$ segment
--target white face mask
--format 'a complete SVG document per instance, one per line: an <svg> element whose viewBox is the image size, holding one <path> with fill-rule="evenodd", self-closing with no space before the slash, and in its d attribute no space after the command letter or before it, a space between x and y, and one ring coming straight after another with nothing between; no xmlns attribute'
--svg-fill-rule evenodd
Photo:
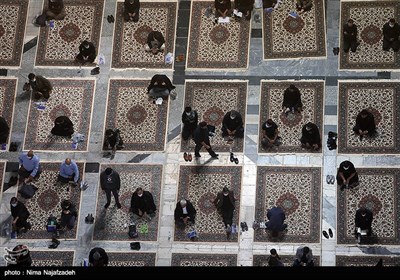
<svg viewBox="0 0 400 280"><path fill-rule="evenodd" d="M13 204L11 204L12 207L16 207L17 205L17 203Z"/></svg>
<svg viewBox="0 0 400 280"><path fill-rule="evenodd" d="M348 167L343 166L344 170L348 170L349 169L349 165Z"/></svg>
<svg viewBox="0 0 400 280"><path fill-rule="evenodd" d="M389 24L389 26L393 28L394 26L394 24Z"/></svg>
<svg viewBox="0 0 400 280"><path fill-rule="evenodd" d="M230 194L228 193L223 193L224 196L228 196Z"/></svg>
<svg viewBox="0 0 400 280"><path fill-rule="evenodd" d="M143 192L142 194L138 194L138 197L142 197L143 196Z"/></svg>

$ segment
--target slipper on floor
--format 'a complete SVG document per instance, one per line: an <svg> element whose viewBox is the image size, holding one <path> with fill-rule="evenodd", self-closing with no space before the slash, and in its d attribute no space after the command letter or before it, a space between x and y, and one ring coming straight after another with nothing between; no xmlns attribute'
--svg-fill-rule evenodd
<svg viewBox="0 0 400 280"><path fill-rule="evenodd" d="M328 234L324 229L323 232L322 232L324 237L327 239L329 239L329 235Z"/></svg>

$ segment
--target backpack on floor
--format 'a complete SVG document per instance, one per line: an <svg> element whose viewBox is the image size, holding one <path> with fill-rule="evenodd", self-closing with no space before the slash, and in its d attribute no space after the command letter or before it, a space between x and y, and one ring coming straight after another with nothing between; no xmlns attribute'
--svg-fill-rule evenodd
<svg viewBox="0 0 400 280"><path fill-rule="evenodd" d="M43 15L39 15L36 19L34 23L35 24L41 27L47 26L46 25L46 14L41 14Z"/></svg>
<svg viewBox="0 0 400 280"><path fill-rule="evenodd" d="M135 224L131 224L129 227L128 234L130 238L137 238L138 236L138 234L137 229Z"/></svg>
<svg viewBox="0 0 400 280"><path fill-rule="evenodd" d="M19 191L20 194L23 198L28 199L33 197L35 193L38 189L38 188L31 184L23 184L20 190Z"/></svg>
<svg viewBox="0 0 400 280"><path fill-rule="evenodd" d="M57 223L58 225L57 218L55 216L51 215L50 215L47 220L47 223L46 228L47 232L57 232Z"/></svg>

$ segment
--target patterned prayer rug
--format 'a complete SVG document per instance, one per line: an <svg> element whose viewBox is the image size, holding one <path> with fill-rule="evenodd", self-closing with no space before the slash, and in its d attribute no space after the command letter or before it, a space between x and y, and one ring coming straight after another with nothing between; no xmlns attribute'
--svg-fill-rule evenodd
<svg viewBox="0 0 400 280"><path fill-rule="evenodd" d="M125 146L123 151L163 151L165 146L165 137L167 124L168 108L168 101L164 101L161 106L148 101L147 88L150 82L149 80L133 80L111 79L109 89L107 105L106 125L106 129L111 128L116 128L120 129L121 135Z"/></svg>
<svg viewBox="0 0 400 280"><path fill-rule="evenodd" d="M253 266L268 266L268 259L270 255L253 255ZM295 259L295 254L291 255L282 255L278 253L279 257L281 258L281 262L283 263L285 267L290 267L292 266ZM320 264L320 257L318 256L313 255L314 263L315 266L319 266ZM312 251L312 246L311 249Z"/></svg>
<svg viewBox="0 0 400 280"><path fill-rule="evenodd" d="M121 188L119 192L119 198L122 208L118 209L115 204L115 201L112 195L111 204L108 209L103 208L106 203L106 196L99 186L96 211L95 228L93 238L94 240L147 241L156 241L157 239L161 194L161 186L163 169L162 165L145 165L123 164L115 164L110 165L101 165L101 173L109 166L119 173L121 180ZM133 240L128 237L128 227L134 219L134 214L130 211L131 199L133 192L139 187L151 192L157 209L155 217L152 218L150 222L146 222L142 219L136 220L136 226L140 237ZM140 233L140 229L144 224L148 224L148 233Z"/></svg>
<svg viewBox="0 0 400 280"><path fill-rule="evenodd" d="M259 166L257 169L257 179L255 220L258 222L267 220L266 216L268 209L275 206L282 207L286 215L287 232L281 238L278 242L297 243L315 243L320 242L320 229L321 187L321 168L309 167L285 167ZM263 229L255 230L254 242L267 242L273 240Z"/></svg>
<svg viewBox="0 0 400 280"><path fill-rule="evenodd" d="M199 122L205 120L208 124L216 127L215 131L216 135L210 139L212 148L216 153L221 152L229 152L231 147L233 152L243 152L243 138L236 138L230 146L222 136L221 133L222 122L225 114L233 109L239 112L242 116L243 122L245 122L247 103L247 81L186 81L185 88L185 97L184 106L190 106L199 113ZM195 144L194 141L181 141L181 151L194 151ZM203 148L200 153L206 152L207 151Z"/></svg>
<svg viewBox="0 0 400 280"><path fill-rule="evenodd" d="M29 1L23 0L3 0L0 4L0 66L5 67L20 67L22 51L24 42L24 38L28 6Z"/></svg>
<svg viewBox="0 0 400 280"><path fill-rule="evenodd" d="M237 266L237 255L229 254L196 254L176 253L172 253L171 266L178 266L199 267L203 266L214 267Z"/></svg>
<svg viewBox="0 0 400 280"><path fill-rule="evenodd" d="M96 50L99 54L99 47L103 14L104 0L65 0L66 17L62 20L55 21L54 27L41 27L37 47L36 61L35 66L55 66L62 67L69 66L76 67L81 64L75 61L75 57L79 52L79 45L85 40L92 42L96 48ZM94 64L86 65L92 68ZM44 5L47 6L47 0Z"/></svg>
<svg viewBox="0 0 400 280"><path fill-rule="evenodd" d="M283 153L303 153L311 151L302 149L300 140L301 136L301 131L304 124L311 122L316 124L320 131L320 135L323 136L323 125L324 81L315 81L309 82L305 81L299 82L284 82L261 81L261 93L260 116L259 129L260 127L258 149L259 153L267 153L268 151L263 149L261 144L262 136L261 128L263 123L270 118L278 125L279 135L282 139L282 143L279 147L274 148L274 152ZM300 113L296 112L295 114L290 113L286 116L282 108L283 96L284 90L293 84L300 89L303 111Z"/></svg>
<svg viewBox="0 0 400 280"><path fill-rule="evenodd" d="M49 267L55 266L59 267L74 266L74 259L75 251L40 251L30 250L30 252L32 260L32 266L39 267L46 267L51 266Z"/></svg>
<svg viewBox="0 0 400 280"><path fill-rule="evenodd" d="M325 12L323 0L313 0L313 7L310 11L294 18L287 14L296 10L294 1L283 1L276 10L270 13L263 12L263 36L264 60L279 59L283 59L304 58L308 57L315 58L326 58Z"/></svg>
<svg viewBox="0 0 400 280"><path fill-rule="evenodd" d="M23 150L31 150L66 151L87 151L92 111L93 101L95 86L95 79L50 79L53 86L53 90L50 97L46 103L44 103L45 109L39 111L35 100L31 98ZM76 150L72 148L72 140L67 137L56 136L51 134L51 131L54 126L54 120L59 116L68 116L74 125L75 132L84 135L84 141L79 143Z"/></svg>
<svg viewBox="0 0 400 280"><path fill-rule="evenodd" d="M223 187L227 187L234 192L235 197L240 197L242 176L242 167L238 166L180 166L179 185L178 189L177 202L184 198L192 202L197 212L195 220L195 228L199 236L199 242L238 242L238 234L231 234L230 238L228 241L223 222L222 217L218 212L213 202L216 197L218 192L222 190ZM175 229L174 241L190 241L186 235L190 228L188 226L185 230ZM240 210L240 201L238 200L235 205L233 221L237 225L238 233L240 230L239 216Z"/></svg>
<svg viewBox="0 0 400 280"><path fill-rule="evenodd" d="M142 267L155 266L156 254L157 253L128 252L130 251L126 252L107 252L108 258L109 256L109 261L108 266L129 267Z"/></svg>
<svg viewBox="0 0 400 280"><path fill-rule="evenodd" d="M10 128L10 135L11 133L12 125L14 109L14 104L16 93L16 89L17 79L9 79L11 78L4 79L0 78L0 116L4 118ZM10 137L8 137L7 145L8 145L10 141Z"/></svg>
<svg viewBox="0 0 400 280"><path fill-rule="evenodd" d="M364 255L360 256L340 256L336 255L336 266L352 266L354 267L359 266L363 267L370 266L376 266L380 259L382 259L382 263L384 267L389 266L394 266L399 267L400 265L400 257L392 256L379 256L381 255L368 256Z"/></svg>
<svg viewBox="0 0 400 280"><path fill-rule="evenodd" d="M341 191L338 189L337 217L341 217L338 221L338 227L337 232L338 240L338 244L357 244L354 233L355 227L355 214L357 209L363 206L371 210L373 213L372 232L376 235L378 244L392 245L396 245L400 244L400 237L398 233L400 229L400 190L398 186L400 181L400 174L399 169L391 168L356 168L359 175L360 185L354 189Z"/></svg>
<svg viewBox="0 0 400 280"><path fill-rule="evenodd" d="M338 123L343 124L338 127L338 153L365 154L396 154L400 152L400 130L396 128L400 122L400 113L397 111L400 106L400 85L399 81L383 82L349 82L339 81L339 90ZM359 136L354 134L353 129L357 115L362 109L368 109L373 113L376 125L377 135L374 137L365 137L361 142Z"/></svg>
<svg viewBox="0 0 400 280"><path fill-rule="evenodd" d="M186 65L186 69L205 70L209 69L216 70L222 70L228 68L232 70L244 70L248 68L248 60L250 40L250 21L244 19L237 21L231 17L229 23L215 23L214 11L208 12L209 7L214 8L214 1L192 1L190 25L188 43L188 49ZM206 16L209 12L209 17Z"/></svg>
<svg viewBox="0 0 400 280"><path fill-rule="evenodd" d="M399 19L400 15L400 1L358 1L348 2L341 1L341 19L340 23L341 27L340 33L341 39L341 48L343 44L342 30L343 26L350 18L354 20L354 24L358 27L358 39L360 43L355 53L351 52L348 53L340 52L339 69L360 70L368 70L375 71L378 69L384 69L399 70L400 66L400 52L394 53L393 50L387 51L382 50L383 42L382 30L383 26L391 18Z"/></svg>
<svg viewBox="0 0 400 280"><path fill-rule="evenodd" d="M168 53L174 53L175 34L177 6L177 2L159 2L153 1L157 3L149 2L140 2L139 20L137 23L129 22L125 22L123 15L124 9L124 3L117 1L117 10L115 18L115 26L111 68L146 68L169 69L173 69L173 64L165 64L164 56ZM146 43L148 34L153 30L161 32L165 39L165 52L160 52L156 55L149 53L144 50Z"/></svg>
<svg viewBox="0 0 400 280"><path fill-rule="evenodd" d="M42 172L39 178L33 183L38 189L33 197L29 199L22 198L18 192L18 199L22 201L30 212L30 216L28 220L31 224L32 228L25 233L21 233L18 235L18 239L51 239L53 233L48 233L46 229L47 220L50 215L61 217L61 201L68 198L74 204L79 215L81 200L81 191L79 187L75 187L69 186L69 191L67 191L67 185L63 186L57 184L57 178L59 173L61 162L53 163L45 162L41 162ZM77 219L75 227L71 230L67 230L59 237L69 239L76 239L78 221ZM77 162L78 167L82 179L85 163Z"/></svg>

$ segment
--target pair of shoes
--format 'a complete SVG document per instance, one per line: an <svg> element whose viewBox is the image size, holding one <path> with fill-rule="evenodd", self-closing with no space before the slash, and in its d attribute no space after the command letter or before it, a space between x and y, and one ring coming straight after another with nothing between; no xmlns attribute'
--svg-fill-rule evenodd
<svg viewBox="0 0 400 280"><path fill-rule="evenodd" d="M180 54L176 56L176 62L183 62L185 58L184 59L184 54Z"/></svg>
<svg viewBox="0 0 400 280"><path fill-rule="evenodd" d="M96 75L100 73L100 67L96 67L92 69L90 73L92 75Z"/></svg>
<svg viewBox="0 0 400 280"><path fill-rule="evenodd" d="M47 247L50 249L56 249L60 243L60 241L55 238L52 238L52 243Z"/></svg>
<svg viewBox="0 0 400 280"><path fill-rule="evenodd" d="M184 152L184 159L187 163L189 161L188 154L187 152Z"/></svg>
<svg viewBox="0 0 400 280"><path fill-rule="evenodd" d="M248 231L248 227L246 222L241 222L240 224L242 231Z"/></svg>
<svg viewBox="0 0 400 280"><path fill-rule="evenodd" d="M334 184L335 180L335 177L332 175L327 175L326 180L328 184Z"/></svg>
<svg viewBox="0 0 400 280"><path fill-rule="evenodd" d="M116 203L117 208L120 209L122 206L120 203Z"/></svg>
<svg viewBox="0 0 400 280"><path fill-rule="evenodd" d="M323 232L322 232L324 237L327 239L329 239L329 235L328 234L324 229Z"/></svg>
<svg viewBox="0 0 400 280"><path fill-rule="evenodd" d="M113 23L115 20L113 16L114 15L109 15L107 16L107 20L109 23Z"/></svg>
<svg viewBox="0 0 400 280"><path fill-rule="evenodd" d="M340 50L340 48L338 47L334 47L333 49L333 53L334 55L338 55Z"/></svg>
<svg viewBox="0 0 400 280"><path fill-rule="evenodd" d="M110 206L110 203L106 203L104 206L105 210L106 209Z"/></svg>
<svg viewBox="0 0 400 280"><path fill-rule="evenodd" d="M230 156L230 160L231 162L235 162L235 164L238 164L239 162L238 157L237 159L231 151Z"/></svg>

